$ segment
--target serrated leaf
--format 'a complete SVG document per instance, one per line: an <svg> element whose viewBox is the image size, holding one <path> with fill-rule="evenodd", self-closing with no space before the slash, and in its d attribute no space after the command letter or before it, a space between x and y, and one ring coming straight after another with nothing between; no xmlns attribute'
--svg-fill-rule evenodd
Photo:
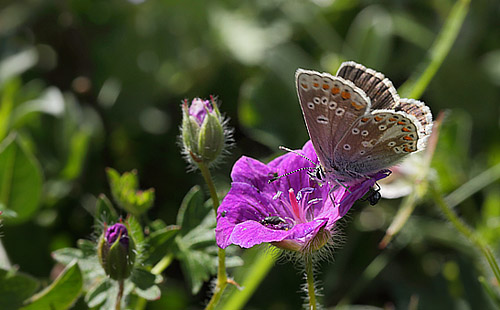
<svg viewBox="0 0 500 310"><path fill-rule="evenodd" d="M210 208L205 205L204 200L203 194L199 186L193 186L188 192L185 196L182 202L178 212L177 219L177 225L181 226L181 234L185 234L193 229L198 226L210 211Z"/></svg>
<svg viewBox="0 0 500 310"><path fill-rule="evenodd" d="M146 240L148 254L145 263L148 264L154 264L160 260L164 256L173 251L172 246L175 237L179 231L180 227L176 225L172 225L164 228L160 230L153 232Z"/></svg>
<svg viewBox="0 0 500 310"><path fill-rule="evenodd" d="M182 249L179 258L181 262L181 266L184 274L187 278L189 284L191 288L191 293L194 294L198 293L203 283L204 282L209 280L211 275L215 273L217 269L216 265L213 259L215 257L203 251L194 250L190 249Z"/></svg>
<svg viewBox="0 0 500 310"><path fill-rule="evenodd" d="M42 188L42 173L38 163L31 153L18 142L15 134L10 134L0 145L0 202L8 209L18 214L16 218L6 218L6 223L19 223L27 220L38 210Z"/></svg>
<svg viewBox="0 0 500 310"><path fill-rule="evenodd" d="M32 296L29 300L27 300L28 305L22 308L22 310L35 310L40 309L63 310L69 309L79 296L83 285L83 280L81 272L76 261L75 261L68 265L65 269L54 281L52 284L37 294Z"/></svg>
<svg viewBox="0 0 500 310"><path fill-rule="evenodd" d="M138 189L138 183L137 172L134 170L130 172L126 172L121 175L115 170L111 168L107 168L106 171L110 185L113 198L119 206L128 212L136 216L140 215L149 209L153 204L155 197L155 193L153 188L144 191Z"/></svg>
<svg viewBox="0 0 500 310"><path fill-rule="evenodd" d="M16 273L6 270L0 269L0 309L8 310L12 310L19 309L22 305L23 301L30 296L35 292L39 285L38 281L34 278L28 275L21 273L16 272Z"/></svg>

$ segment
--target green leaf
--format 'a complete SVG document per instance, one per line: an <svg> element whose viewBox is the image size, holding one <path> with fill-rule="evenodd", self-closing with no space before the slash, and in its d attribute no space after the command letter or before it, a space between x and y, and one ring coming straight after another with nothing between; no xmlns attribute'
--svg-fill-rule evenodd
<svg viewBox="0 0 500 310"><path fill-rule="evenodd" d="M109 278L107 278L100 282L99 282L93 287L89 290L84 299L87 304L90 308L96 307L102 304L108 299L110 291L110 289L113 285L113 284Z"/></svg>
<svg viewBox="0 0 500 310"><path fill-rule="evenodd" d="M187 279L189 284L191 288L191 292L193 295L199 292L203 283L204 282L209 280L211 275L215 273L217 269L216 264L214 261L214 256L211 255L201 250L196 250L184 248L181 249L178 257L181 262L181 266L184 274Z"/></svg>
<svg viewBox="0 0 500 310"><path fill-rule="evenodd" d="M129 234L133 239L136 244L142 244L144 241L144 236L143 229L137 218L133 216L129 216L125 222Z"/></svg>
<svg viewBox="0 0 500 310"><path fill-rule="evenodd" d="M14 211L18 216L14 219L6 219L6 222L13 222L18 223L29 219L39 207L40 198L42 189L42 173L38 163L31 153L19 143L16 134L10 134L0 145L0 203L6 206L8 210Z"/></svg>
<svg viewBox="0 0 500 310"><path fill-rule="evenodd" d="M79 296L82 288L83 282L82 275L77 263L75 261L68 265L52 284L37 294L32 296L27 302L29 304L21 309L23 310L35 310L39 309L64 310L69 309Z"/></svg>
<svg viewBox="0 0 500 310"><path fill-rule="evenodd" d="M20 306L22 306L23 301L34 293L39 285L38 281L34 278L28 275L22 273L9 271L0 269L0 309L8 310L12 310L19 309Z"/></svg>
<svg viewBox="0 0 500 310"><path fill-rule="evenodd" d="M94 282L96 278L105 276L104 271L101 266L97 258L96 251L96 245L92 241L86 240L78 240L78 249L72 248L63 248L52 252L52 258L58 262L68 266L73 260L77 260L82 273L84 273L86 278L90 278Z"/></svg>
<svg viewBox="0 0 500 310"><path fill-rule="evenodd" d="M104 194L100 194L97 200L95 215L95 221L96 227L100 227L104 223L115 223L118 219L118 215L112 204L108 198Z"/></svg>
<svg viewBox="0 0 500 310"><path fill-rule="evenodd" d="M182 234L185 234L193 229L198 226L201 221L205 218L207 214L211 209L211 207L205 205L204 200L203 193L200 187L196 185L191 188L185 196L179 209L177 217L177 225L181 226L181 230Z"/></svg>
<svg viewBox="0 0 500 310"><path fill-rule="evenodd" d="M156 283L161 281L161 277L153 274L143 269L137 268L132 274L130 280L135 284L136 288L134 292L141 297L147 300L156 300L161 296L161 292L159 288Z"/></svg>
<svg viewBox="0 0 500 310"><path fill-rule="evenodd" d="M119 206L128 212L136 216L140 215L149 209L153 204L155 196L154 188L151 188L143 191L138 189L138 184L137 171L133 170L130 172L126 172L121 175L115 170L111 168L107 168L106 171L111 189L111 192L114 199Z"/></svg>
<svg viewBox="0 0 500 310"><path fill-rule="evenodd" d="M172 252L172 244L174 240L173 237L176 236L180 229L180 227L176 225L171 225L159 230L152 233L150 235L146 240L148 254L146 259L145 264L154 264L170 252Z"/></svg>

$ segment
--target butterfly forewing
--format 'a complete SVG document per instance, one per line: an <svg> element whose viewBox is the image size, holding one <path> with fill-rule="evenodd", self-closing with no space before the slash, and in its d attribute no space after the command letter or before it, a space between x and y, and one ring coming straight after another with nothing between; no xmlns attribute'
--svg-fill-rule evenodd
<svg viewBox="0 0 500 310"><path fill-rule="evenodd" d="M371 109L392 109L399 103L399 96L391 81L385 77L382 73L367 68L360 64L351 61L342 63L336 75L352 82L357 86L362 89L371 100Z"/></svg>
<svg viewBox="0 0 500 310"><path fill-rule="evenodd" d="M345 124L350 124L360 117L368 112L370 108L370 101L363 91L358 88L351 82L340 77L336 77L326 73L320 73L313 71L298 69L296 73L296 83L299 99L304 117L312 142L322 166L328 170L332 163L332 156L334 148L340 139L344 136L345 132L349 127Z"/></svg>
<svg viewBox="0 0 500 310"><path fill-rule="evenodd" d="M358 177L365 176L396 164L404 157L409 154L419 150L419 140L426 138L418 132L420 127L415 117L404 112L399 112L388 110L375 110L369 114L361 117L354 122L350 129L340 141L334 152L334 160L340 169L340 174L344 171L347 176Z"/></svg>

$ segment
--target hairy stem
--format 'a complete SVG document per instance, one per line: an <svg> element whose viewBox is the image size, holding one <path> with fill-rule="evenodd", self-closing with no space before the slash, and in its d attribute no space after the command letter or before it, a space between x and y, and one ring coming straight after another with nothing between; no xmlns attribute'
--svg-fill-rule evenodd
<svg viewBox="0 0 500 310"><path fill-rule="evenodd" d="M306 256L304 259L306 275L307 286L309 303L308 310L317 310L316 303L315 285L314 282L313 261L311 256Z"/></svg>
<svg viewBox="0 0 500 310"><path fill-rule="evenodd" d="M214 309L220 300L225 289L228 283L227 275L225 265L225 250L220 248L218 250L218 265L217 280L213 295L211 299L207 305L205 309L210 310ZM217 216L217 210L219 206L219 200L215 186L210 172L207 166L203 162L199 162L198 166L207 185L208 186L213 205L214 211Z"/></svg>

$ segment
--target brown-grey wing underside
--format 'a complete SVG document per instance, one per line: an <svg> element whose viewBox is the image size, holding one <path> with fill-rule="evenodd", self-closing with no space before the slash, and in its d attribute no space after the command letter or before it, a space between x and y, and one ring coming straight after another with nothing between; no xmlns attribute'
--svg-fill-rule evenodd
<svg viewBox="0 0 500 310"><path fill-rule="evenodd" d="M353 122L363 115L370 111L370 100L363 91L358 88L351 82L339 77L333 76L327 73L298 69L296 73L296 86L301 107L309 134L321 165L327 169L332 167L333 152L337 144L351 126Z"/></svg>
<svg viewBox="0 0 500 310"><path fill-rule="evenodd" d="M369 115L362 116L356 121L339 143L334 152L335 156L334 160L339 166L340 170L345 172L348 176L357 177L366 176L396 164L407 155L414 152L419 151L419 140L427 138L419 133L421 127L417 119L413 116L401 111L398 112L387 110L372 111Z"/></svg>

